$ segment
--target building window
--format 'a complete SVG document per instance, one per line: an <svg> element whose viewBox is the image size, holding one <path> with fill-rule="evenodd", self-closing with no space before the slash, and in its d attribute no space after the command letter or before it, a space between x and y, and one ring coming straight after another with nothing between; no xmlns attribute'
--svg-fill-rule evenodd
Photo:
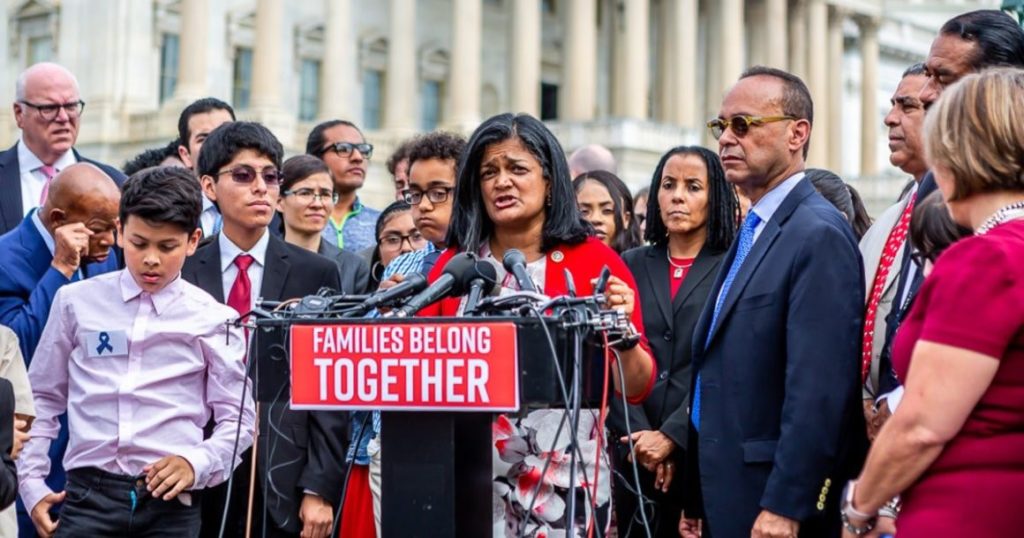
<svg viewBox="0 0 1024 538"><path fill-rule="evenodd" d="M558 118L558 96L559 86L554 84L546 83L541 83L541 120L554 120Z"/></svg>
<svg viewBox="0 0 1024 538"><path fill-rule="evenodd" d="M382 121L381 92L383 75L382 71L370 70L366 70L363 74L363 124L366 129L371 130L375 130L379 129Z"/></svg>
<svg viewBox="0 0 1024 538"><path fill-rule="evenodd" d="M421 128L425 131L432 131L437 128L441 115L441 82L434 80L428 80L422 82L421 95Z"/></svg>
<svg viewBox="0 0 1024 538"><path fill-rule="evenodd" d="M160 86L159 99L161 103L172 97L175 91L178 73L179 55L179 36L175 34L163 34L161 49L160 82Z"/></svg>
<svg viewBox="0 0 1024 538"><path fill-rule="evenodd" d="M320 84L320 69L321 63L319 60L307 59L303 59L301 66L299 116L299 121L313 121L317 116L319 112Z"/></svg>
<svg viewBox="0 0 1024 538"><path fill-rule="evenodd" d="M240 47L236 49L233 70L233 106L237 109L245 109L249 108L250 103L252 79L252 59L253 53L252 48Z"/></svg>
<svg viewBox="0 0 1024 538"><path fill-rule="evenodd" d="M53 45L53 41L52 36L33 36L28 39L28 48L27 65L31 66L37 63L42 62L52 61L54 56Z"/></svg>

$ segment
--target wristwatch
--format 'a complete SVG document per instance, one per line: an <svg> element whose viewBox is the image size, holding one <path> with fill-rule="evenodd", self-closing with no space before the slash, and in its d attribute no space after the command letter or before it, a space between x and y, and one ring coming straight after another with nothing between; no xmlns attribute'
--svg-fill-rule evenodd
<svg viewBox="0 0 1024 538"><path fill-rule="evenodd" d="M853 506L853 502L856 485L856 480L851 480L845 486L842 494L841 513L841 519L845 529L849 532L857 536L862 536L867 534L873 530L877 523L878 514L867 514L859 511ZM863 521L864 523L860 526L855 525L851 520Z"/></svg>
<svg viewBox="0 0 1024 538"><path fill-rule="evenodd" d="M642 336L631 321L627 326L627 330L621 334L619 338L612 343L611 346L620 351L624 351L632 349L638 345Z"/></svg>

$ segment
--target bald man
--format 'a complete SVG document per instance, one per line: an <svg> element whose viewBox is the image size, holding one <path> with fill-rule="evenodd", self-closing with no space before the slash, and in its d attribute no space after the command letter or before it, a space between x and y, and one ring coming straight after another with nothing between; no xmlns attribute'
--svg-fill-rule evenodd
<svg viewBox="0 0 1024 538"><path fill-rule="evenodd" d="M569 156L568 161L572 178L575 178L581 174L593 171L602 170L610 172L614 174L617 173L617 164L613 154L609 149L603 146L595 144L591 144L580 147Z"/></svg>
<svg viewBox="0 0 1024 538"><path fill-rule="evenodd" d="M124 182L125 176L115 168L82 157L73 147L77 139L80 119L84 108L76 78L65 68L55 63L38 63L25 70L16 80L13 110L17 125L21 130L20 140L11 148L0 153L0 234L15 228L21 220L42 203L53 177L76 162L89 162L99 167L119 185Z"/></svg>

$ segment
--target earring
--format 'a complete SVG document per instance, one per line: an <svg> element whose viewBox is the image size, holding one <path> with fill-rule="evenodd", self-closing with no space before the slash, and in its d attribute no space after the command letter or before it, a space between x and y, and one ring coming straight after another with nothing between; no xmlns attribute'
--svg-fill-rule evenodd
<svg viewBox="0 0 1024 538"><path fill-rule="evenodd" d="M552 205L552 200L550 191L549 191L546 196L546 201L545 203L547 207L551 207Z"/></svg>

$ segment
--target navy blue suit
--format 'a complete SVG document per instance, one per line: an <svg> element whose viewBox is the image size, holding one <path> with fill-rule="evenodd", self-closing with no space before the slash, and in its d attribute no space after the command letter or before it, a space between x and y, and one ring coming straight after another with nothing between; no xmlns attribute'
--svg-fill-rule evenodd
<svg viewBox="0 0 1024 538"><path fill-rule="evenodd" d="M845 480L858 471L866 446L860 399L859 357L863 309L863 269L857 244L848 222L805 179L800 180L763 228L723 300L718 322L708 337L716 298L737 250L737 241L727 253L694 332L693 361L701 377L701 410L699 434L691 426L683 507L688 517L704 517L708 531L717 537L748 536L761 509L801 522L800 536L839 536L838 498Z"/></svg>
<svg viewBox="0 0 1024 538"><path fill-rule="evenodd" d="M21 220L19 225L0 237L0 323L9 327L17 334L21 351L27 366L31 360L48 317L54 296L59 288L78 279L77 273L70 280L50 265L53 258L43 238L33 222L30 215ZM61 416L62 427L59 436L51 445L49 454L52 462L51 473L46 483L55 491L63 490L64 481L63 458L67 443L66 417ZM82 267L81 271L86 277L117 270L117 258L112 254L103 263L89 264ZM24 536L34 536L34 529L28 516L22 512L19 499L19 532ZM20 204L20 193L17 198Z"/></svg>
<svg viewBox="0 0 1024 538"><path fill-rule="evenodd" d="M4 234L18 226L25 213L22 204L21 176L18 158L17 143L7 150L0 153L0 193L4 193L0 198L0 234ZM82 157L76 150L72 150L77 160L95 165L106 173L119 187L123 185L126 177L122 172L111 166Z"/></svg>

